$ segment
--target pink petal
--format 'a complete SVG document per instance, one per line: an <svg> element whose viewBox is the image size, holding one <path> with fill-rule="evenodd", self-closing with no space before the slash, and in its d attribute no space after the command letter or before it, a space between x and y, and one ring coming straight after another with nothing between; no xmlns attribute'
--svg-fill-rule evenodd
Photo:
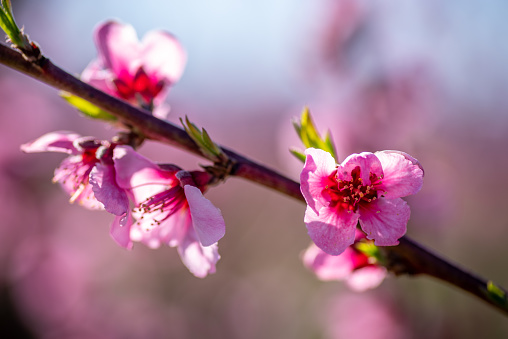
<svg viewBox="0 0 508 339"><path fill-rule="evenodd" d="M76 202L88 209L104 209L103 204L96 199L93 192L92 187L89 183L89 174L95 164L84 164L81 155L71 155L63 160L58 168L56 168L54 173L53 182L58 182L64 190L67 193L71 196L69 200L70 204Z"/></svg>
<svg viewBox="0 0 508 339"><path fill-rule="evenodd" d="M387 272L385 268L381 266L367 266L353 271L346 281L347 285L353 290L359 292L374 288L380 285L386 276Z"/></svg>
<svg viewBox="0 0 508 339"><path fill-rule="evenodd" d="M115 177L115 170L113 165L106 165L99 163L91 170L89 182L92 186L93 191L96 199L102 203L108 212L118 216L127 214L129 208L129 201L125 191L116 184Z"/></svg>
<svg viewBox="0 0 508 339"><path fill-rule="evenodd" d="M186 54L178 40L172 35L163 31L150 31L143 38L140 58L144 69L150 74L156 75L157 79L163 79L171 84L177 82L180 78L184 69L186 61Z"/></svg>
<svg viewBox="0 0 508 339"><path fill-rule="evenodd" d="M406 202L400 198L392 199L381 198L365 205L360 205L360 226L367 235L367 239L375 240L375 245L384 246L393 246L398 244L398 239L406 233L406 229L407 223L410 217L410 209Z"/></svg>
<svg viewBox="0 0 508 339"><path fill-rule="evenodd" d="M382 164L384 175L381 188L384 192L380 193L389 199L408 196L417 193L421 188L423 184L423 177L424 173L422 168L418 161L405 153L393 151L382 151L375 154Z"/></svg>
<svg viewBox="0 0 508 339"><path fill-rule="evenodd" d="M352 180L351 173L356 167L360 167L360 175L362 179L365 184L370 184L370 173L374 174L378 177L383 174L383 170L380 162L378 158L373 153L367 152L363 152L359 154L353 154L347 157L341 164L337 169L337 178L343 180Z"/></svg>
<svg viewBox="0 0 508 339"><path fill-rule="evenodd" d="M131 25L123 24L113 21L109 21L100 25L95 29L94 38L98 51L98 56L105 67L111 69L114 74L119 74L123 71L129 70L131 63L139 57L140 48L139 43L135 29Z"/></svg>
<svg viewBox="0 0 508 339"><path fill-rule="evenodd" d="M134 202L137 206L153 195L168 189L168 187L173 187L180 184L175 177L173 172L162 170L154 163L141 155L128 146L115 146L113 157L116 171L116 181L120 187L128 191L132 196Z"/></svg>
<svg viewBox="0 0 508 339"><path fill-rule="evenodd" d="M322 195L322 193L329 181L329 176L336 170L336 164L334 159L329 153L319 149L310 148L305 151L306 157L306 161L300 176L300 188L308 206L316 212L323 206L327 203L326 202Z"/></svg>
<svg viewBox="0 0 508 339"><path fill-rule="evenodd" d="M161 244L165 244L171 247L174 247L179 245L189 229L192 229L192 222L189 209L185 208L176 212L156 227L152 227L153 220L149 214L145 214L144 219L137 218L138 220L131 230L131 239L134 241L139 241L151 248L158 248ZM137 217L138 216L135 212L133 216Z"/></svg>
<svg viewBox="0 0 508 339"><path fill-rule="evenodd" d="M116 216L111 226L110 233L111 237L114 239L117 244L127 249L131 249L133 245L132 241L130 237L130 232L133 222L130 213L125 214L127 215L122 215Z"/></svg>
<svg viewBox="0 0 508 339"><path fill-rule="evenodd" d="M191 228L178 247L178 252L184 265L197 277L202 278L206 277L209 274L215 273L216 269L215 265L220 258L217 244L213 244L210 246L205 247L201 246L192 228Z"/></svg>
<svg viewBox="0 0 508 339"><path fill-rule="evenodd" d="M335 210L324 207L319 210L319 214L315 213L313 209L308 206L305 213L304 221L307 227L308 233L315 244L325 252L331 255L338 255L345 251L347 247L354 243L355 235L355 230L359 216L357 213L351 213L343 212L339 214Z"/></svg>
<svg viewBox="0 0 508 339"><path fill-rule="evenodd" d="M193 225L200 243L204 246L209 246L215 243L225 235L225 223L220 210L213 205L210 201L203 196L199 188L189 185L185 185L184 188L186 198L188 203L192 218Z"/></svg>
<svg viewBox="0 0 508 339"><path fill-rule="evenodd" d="M43 152L57 152L69 154L77 154L80 152L73 146L73 141L81 137L79 135L71 132L63 131L55 132L48 133L31 142L21 145L21 150L26 153Z"/></svg>
<svg viewBox="0 0 508 339"><path fill-rule="evenodd" d="M344 280L350 275L353 269L353 263L350 259L351 248L347 248L342 254L334 256L330 255L323 251L314 244L311 244L304 253L303 258L304 265L315 273L319 279L326 281L335 280Z"/></svg>
<svg viewBox="0 0 508 339"><path fill-rule="evenodd" d="M111 95L115 95L116 91L112 82L115 77L109 69L105 69L103 63L98 59L91 62L83 71L80 78L83 81Z"/></svg>

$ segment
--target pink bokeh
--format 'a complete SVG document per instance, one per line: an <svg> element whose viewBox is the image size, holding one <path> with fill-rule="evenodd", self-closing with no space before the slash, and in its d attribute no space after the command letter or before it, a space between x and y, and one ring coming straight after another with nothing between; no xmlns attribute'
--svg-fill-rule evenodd
<svg viewBox="0 0 508 339"><path fill-rule="evenodd" d="M503 286L508 286L508 275L501 262L508 254L506 244L508 212L504 192L508 191L506 146L508 142L506 49L501 41L508 29L505 18L506 5L491 0L483 4L480 12L473 1L423 1L378 3L324 0L305 5L287 1L204 5L201 9L175 1L153 1L119 6L113 2L15 1L16 19L54 62L78 75L96 54L91 28L109 17L131 23L141 36L149 30L162 28L176 34L189 55L184 77L171 89L169 121L179 124L178 118L186 115L199 126L204 126L215 141L297 179L303 165L289 155L287 148L300 145L289 122L308 104L319 130L331 130L341 161L350 153L396 148L417 157L426 170L422 191L407 199L412 211L407 231L410 237ZM381 338L451 338L505 337L508 327L503 316L472 297L426 278L388 277L377 290L352 295L341 282L320 282L302 265L299 254L310 243L303 221L305 205L235 177L207 192L207 198L222 211L226 224L226 235L220 240L221 256L216 273L202 280L193 277L170 247L155 250L136 245L128 252L109 239L109 227L114 217L103 211L90 211L69 203L67 195L49 181L64 156L56 154L22 154L18 146L53 130L69 130L107 140L116 133L115 129L85 118L66 105L55 90L0 65L0 131L3 136L0 148L0 254L1 310L19 323L18 327L0 321L1 327L36 338L362 338L368 326ZM192 170L207 162L178 150L148 141L139 151L149 158Z"/></svg>

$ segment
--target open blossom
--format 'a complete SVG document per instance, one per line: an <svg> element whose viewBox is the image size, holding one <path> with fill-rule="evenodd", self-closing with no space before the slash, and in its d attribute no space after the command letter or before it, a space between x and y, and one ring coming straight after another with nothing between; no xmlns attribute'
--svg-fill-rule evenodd
<svg viewBox="0 0 508 339"><path fill-rule="evenodd" d="M354 243L356 226L358 222L368 238L375 241L375 245L384 246L398 245L398 239L404 235L410 215L410 208L401 197L417 193L421 189L423 182L423 171L417 160L402 152L392 151L383 151L374 153L366 152L350 155L339 166L329 153L318 149L310 148L306 150L306 161L301 174L301 190L307 204L304 220L310 237L318 247L328 254L337 255L343 252Z"/></svg>
<svg viewBox="0 0 508 339"><path fill-rule="evenodd" d="M314 244L311 244L303 254L303 259L304 265L315 273L319 279L326 281L337 280L344 280L349 287L356 291L362 291L376 287L383 281L387 273L386 268L377 264L376 262L353 246L348 247L344 252L339 255L333 256L323 251ZM362 232L356 230L355 243L366 237Z"/></svg>
<svg viewBox="0 0 508 339"><path fill-rule="evenodd" d="M152 248L156 248L163 244L177 248L182 261L195 276L202 277L215 272L215 265L219 258L217 241L225 235L225 224L220 210L202 195L210 175L204 172L186 172L175 166L169 165L157 165L136 152L129 146L117 146L114 151L114 160L118 187L125 192L133 202L135 206L132 212L120 218L116 218L111 231L116 241L126 247L130 247L133 241L140 241ZM105 193L100 197L106 208L111 204L116 204L116 193Z"/></svg>
<svg viewBox="0 0 508 339"><path fill-rule="evenodd" d="M94 32L94 38L98 53L98 58L90 63L81 75L82 80L112 95L123 99L135 104L140 104L144 106L159 105L166 97L169 87L180 79L187 58L180 44L175 37L165 31L152 31L146 34L140 43L133 26L112 21L108 21L99 25Z"/></svg>
<svg viewBox="0 0 508 339"><path fill-rule="evenodd" d="M105 176L110 178L109 183L114 186L114 181L109 172L114 171L112 160L109 164L100 164L106 158L99 160L98 153L98 149L107 149L111 146L108 142L96 140L91 137L83 137L71 132L61 131L46 134L35 140L21 146L22 151L29 153L42 152L58 152L70 155L63 160L61 164L55 171L53 181L58 182L71 197L70 202L77 202L86 207L92 209L104 209L103 204L96 199L89 180L91 171L95 168L99 175ZM126 196L123 201L123 209L128 208L128 201Z"/></svg>

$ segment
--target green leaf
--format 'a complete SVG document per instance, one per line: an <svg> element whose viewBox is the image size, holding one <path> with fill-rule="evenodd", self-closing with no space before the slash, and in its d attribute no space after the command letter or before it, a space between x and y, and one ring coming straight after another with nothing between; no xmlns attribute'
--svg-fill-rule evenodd
<svg viewBox="0 0 508 339"><path fill-rule="evenodd" d="M493 282L492 281L488 281L487 286L487 290L491 299L500 305L504 305L505 306L508 304L506 292L499 287Z"/></svg>
<svg viewBox="0 0 508 339"><path fill-rule="evenodd" d="M296 132L305 147L308 148L312 147L314 148L321 149L330 153L338 163L338 160L331 136L329 132L325 133L325 138L323 139L318 132L312 119L309 109L306 106L303 111L299 120L295 120L292 122ZM301 160L301 156L302 152L298 152L291 148L290 152L294 155Z"/></svg>
<svg viewBox="0 0 508 339"><path fill-rule="evenodd" d="M186 115L185 122L180 118L180 120L184 128L187 133L194 141L199 147L202 153L211 159L216 162L220 162L227 158L223 152L218 145L213 142L211 138L207 132L204 128L200 131L198 127L191 122Z"/></svg>
<svg viewBox="0 0 508 339"><path fill-rule="evenodd" d="M115 121L118 119L106 111L81 98L66 92L61 92L61 97L66 100L69 104L77 109L86 116L93 119L97 119L107 121Z"/></svg>
<svg viewBox="0 0 508 339"><path fill-rule="evenodd" d="M382 253L379 249L374 243L373 241L363 240L362 241L356 242L354 245L355 248L366 255L370 258L374 258L375 259L377 263L382 264L386 261Z"/></svg>
<svg viewBox="0 0 508 339"><path fill-rule="evenodd" d="M305 154L298 150L293 148L290 148L289 151L298 159L303 162L305 162L306 158Z"/></svg>
<svg viewBox="0 0 508 339"><path fill-rule="evenodd" d="M30 44L27 38L21 31L16 24L13 16L11 3L10 0L2 0L1 3L2 7L0 7L0 26L8 36L11 42L18 47L22 48L26 48L30 46Z"/></svg>

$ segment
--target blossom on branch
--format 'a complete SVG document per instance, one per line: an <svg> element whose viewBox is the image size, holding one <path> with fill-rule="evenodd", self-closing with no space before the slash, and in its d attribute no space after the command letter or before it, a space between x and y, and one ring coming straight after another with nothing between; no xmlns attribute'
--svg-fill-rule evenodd
<svg viewBox="0 0 508 339"><path fill-rule="evenodd" d="M358 221L367 238L375 241L375 245L384 246L393 246L398 244L398 239L404 235L410 215L410 207L400 198L419 192L423 183L423 169L417 160L402 152L392 151L383 151L374 153L366 152L350 155L339 166L329 153L319 149L310 148L305 151L306 161L301 174L301 191L307 203L304 220L310 237L318 247L328 254L335 255L343 253L355 241L355 231Z"/></svg>
<svg viewBox="0 0 508 339"><path fill-rule="evenodd" d="M314 244L311 244L304 253L302 258L305 266L314 272L318 278L324 281L340 280L344 280L349 287L356 291L364 291L368 289L377 287L383 281L387 274L386 268L377 264L375 258L368 256L353 245L346 248L344 252L339 255L333 256L323 251ZM355 237L355 244L360 242L366 237L361 231L357 230Z"/></svg>
<svg viewBox="0 0 508 339"><path fill-rule="evenodd" d="M109 94L123 99L133 104L148 107L161 104L168 92L169 87L179 80L183 71L186 61L186 54L177 39L169 33L162 31L149 31L140 43L133 26L112 21L108 21L99 25L94 32L94 38L98 53L98 58L90 63L82 73L81 78L84 81Z"/></svg>
<svg viewBox="0 0 508 339"><path fill-rule="evenodd" d="M104 176L104 185L115 185L113 164L110 156L109 163L100 164L107 160L105 154L109 152L113 146L109 142L97 140L91 137L83 137L72 132L60 131L46 134L35 140L21 146L22 151L27 153L46 152L56 152L70 154L55 171L53 181L59 183L70 196L70 203L77 202L87 208L92 209L104 209L103 204L97 200L90 183L90 174L94 169L98 176ZM128 201L126 195L121 203L114 210L107 209L112 213L122 213L128 209Z"/></svg>
<svg viewBox="0 0 508 339"><path fill-rule="evenodd" d="M136 206L131 213L121 218L116 218L112 228L112 235L117 238L117 242L122 243L127 247L131 246L133 241L140 241L152 248L156 248L163 244L177 248L182 261L195 276L202 277L215 272L215 264L220 258L218 251L217 241L225 235L225 224L221 212L207 199L203 195L210 176L204 172L186 172L173 165L158 165L137 153L130 146L117 146L114 150L113 160L116 172L116 181L120 189L124 190ZM101 200L105 206L116 203L115 197ZM113 195L104 194L103 197L110 197Z"/></svg>

